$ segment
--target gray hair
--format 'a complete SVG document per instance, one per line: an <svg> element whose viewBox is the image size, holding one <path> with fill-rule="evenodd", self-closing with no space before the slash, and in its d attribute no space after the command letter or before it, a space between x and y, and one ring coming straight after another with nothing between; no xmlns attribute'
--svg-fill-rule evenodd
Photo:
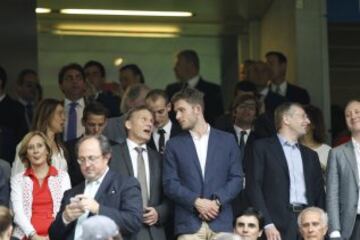
<svg viewBox="0 0 360 240"><path fill-rule="evenodd" d="M301 221L303 216L308 212L314 212L319 214L320 216L321 221L324 226L328 226L328 216L326 212L322 209L317 207L309 207L303 210L302 210L298 217L297 222L298 222L298 226L301 227Z"/></svg>
<svg viewBox="0 0 360 240"><path fill-rule="evenodd" d="M92 139L94 139L98 141L101 151L102 155L112 154L112 150L111 145L108 139L103 135L88 135L81 138L76 145L76 155L78 155L78 151L81 144L87 140Z"/></svg>

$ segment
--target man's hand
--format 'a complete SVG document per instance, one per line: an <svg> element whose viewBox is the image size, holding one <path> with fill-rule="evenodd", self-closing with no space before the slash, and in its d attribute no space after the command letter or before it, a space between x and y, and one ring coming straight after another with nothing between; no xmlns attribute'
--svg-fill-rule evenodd
<svg viewBox="0 0 360 240"><path fill-rule="evenodd" d="M211 200L199 198L198 197L195 201L195 207L200 214L199 216L202 220L209 221L214 219L218 216L219 210L219 206L217 205L215 200Z"/></svg>
<svg viewBox="0 0 360 240"><path fill-rule="evenodd" d="M81 206L80 206L78 201L73 201L67 205L66 206L63 213L63 218L69 223L79 218L85 212Z"/></svg>
<svg viewBox="0 0 360 240"><path fill-rule="evenodd" d="M159 218L159 216L155 208L151 207L146 207L145 209L145 213L143 215L143 222L148 225L151 226L157 223Z"/></svg>
<svg viewBox="0 0 360 240"><path fill-rule="evenodd" d="M275 226L270 226L266 228L265 229L265 235L266 233L267 240L281 240L281 236L279 232Z"/></svg>
<svg viewBox="0 0 360 240"><path fill-rule="evenodd" d="M83 194L79 195L78 195L75 197L79 199L79 205L84 211L88 211L87 210L93 214L98 214L99 212L99 205L97 201L92 198L90 198L87 196Z"/></svg>

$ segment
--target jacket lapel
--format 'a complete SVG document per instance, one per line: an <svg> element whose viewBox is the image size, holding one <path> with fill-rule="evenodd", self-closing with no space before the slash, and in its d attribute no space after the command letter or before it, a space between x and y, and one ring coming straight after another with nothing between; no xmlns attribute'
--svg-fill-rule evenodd
<svg viewBox="0 0 360 240"><path fill-rule="evenodd" d="M193 158L194 163L202 179L203 179L202 174L200 163L196 150L195 145L193 141L192 137L189 131L186 132L187 136L188 137L184 138L185 143L184 146L189 146L189 148L185 151L189 154L187 155L192 157L190 158Z"/></svg>
<svg viewBox="0 0 360 240"><path fill-rule="evenodd" d="M150 190L149 188L150 192L149 201L151 204L153 196L155 191L156 191L156 187L153 182L152 179L155 179L155 175L160 173L155 172L157 171L154 160L156 157L154 154L154 152L148 149L147 148L148 153L149 171L149 178L150 184L149 182Z"/></svg>
<svg viewBox="0 0 360 240"><path fill-rule="evenodd" d="M356 157L354 151L354 147L352 141L347 142L344 149L344 153L346 157L346 159L349 163L351 167L352 171L357 183L359 182L359 172L357 164Z"/></svg>
<svg viewBox="0 0 360 240"><path fill-rule="evenodd" d="M95 196L95 200L99 202L101 201L101 198L106 194L104 194L108 188L108 187L111 182L111 177L112 173L111 170L108 170L107 174L106 172L106 175L101 183L97 192Z"/></svg>
<svg viewBox="0 0 360 240"><path fill-rule="evenodd" d="M134 176L134 173L132 164L129 151L127 144L127 142L126 141L121 144L121 157L122 157L128 172L130 176Z"/></svg>
<svg viewBox="0 0 360 240"><path fill-rule="evenodd" d="M214 166L212 162L214 161L215 157L214 157L216 153L215 154L216 144L216 137L214 132L212 128L210 128L210 131L208 143L207 155L205 167L205 174L204 179L206 179L207 175L208 175L212 165L213 166Z"/></svg>
<svg viewBox="0 0 360 240"><path fill-rule="evenodd" d="M270 140L273 146L271 149L272 152L274 157L274 160L278 161L278 162L284 171L289 181L289 171L286 159L285 154L282 147L280 142L277 136L275 136Z"/></svg>

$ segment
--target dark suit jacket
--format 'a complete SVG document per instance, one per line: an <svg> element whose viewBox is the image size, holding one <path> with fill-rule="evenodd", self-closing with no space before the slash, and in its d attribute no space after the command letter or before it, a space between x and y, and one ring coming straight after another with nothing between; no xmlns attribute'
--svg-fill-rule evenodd
<svg viewBox="0 0 360 240"><path fill-rule="evenodd" d="M201 226L202 220L198 217L198 213L194 207L195 200L199 197L210 199L218 198L222 205L221 210L217 218L209 223L211 229L216 232L231 232L233 215L231 202L242 189L243 176L239 148L236 143L234 138L231 134L212 128L211 127L209 138L205 171L205 177L203 178L201 169L194 143L192 138L189 132L183 132L169 140L166 147L164 157L164 164L163 183L165 194L175 203L175 234L189 234L197 232Z"/></svg>
<svg viewBox="0 0 360 240"><path fill-rule="evenodd" d="M97 193L96 192L95 200L100 204L99 215L104 215L109 217L117 223L123 236L127 240L134 239L135 234L139 231L142 221L142 216L143 212L142 207L141 192L139 184L135 178L122 176L118 173L109 170L102 182ZM49 236L51 240L69 240L74 238L74 234L77 220L66 225L64 224L62 218L62 214L66 205L70 203L70 198L83 193L85 188L85 182L80 184L65 192L62 201L60 210L50 227L49 232Z"/></svg>
<svg viewBox="0 0 360 240"><path fill-rule="evenodd" d="M198 84L194 87L198 90L204 93L204 102L205 106L204 113L205 118L211 125L215 121L217 117L224 113L224 109L223 104L223 100L220 86L216 84L206 81L202 78L200 77ZM166 91L170 99L174 94L182 89L183 85L183 83L178 82L169 85L166 87Z"/></svg>
<svg viewBox="0 0 360 240"><path fill-rule="evenodd" d="M136 240L147 240L148 235L145 231L149 231L153 239L160 240L166 240L165 234L164 230L163 225L167 222L170 209L169 204L165 197L163 193L162 182L162 160L160 154L152 149L148 148L149 167L150 175L150 197L148 206L154 207L159 215L159 223L150 227L143 225L141 230L137 236ZM109 165L112 170L120 173L125 176L134 176L132 164L128 147L126 140L124 143L118 144L112 146L112 157L111 161Z"/></svg>
<svg viewBox="0 0 360 240"><path fill-rule="evenodd" d="M310 104L310 97L306 89L304 89L298 86L292 84L288 82L287 84L286 97L289 101L294 102L296 102L304 105L309 104Z"/></svg>
<svg viewBox="0 0 360 240"><path fill-rule="evenodd" d="M265 111L271 115L272 117L274 113L274 112L277 107L283 103L287 102L287 99L284 97L269 90L267 95L266 96L264 100L265 107Z"/></svg>
<svg viewBox="0 0 360 240"><path fill-rule="evenodd" d="M181 127L176 123L178 122L172 122L172 125L170 133L170 138L174 137L175 136L181 132L182 131ZM156 147L153 137L151 137L151 138L147 145L152 149L156 151L158 151L158 149Z"/></svg>
<svg viewBox="0 0 360 240"><path fill-rule="evenodd" d="M27 132L27 124L24 115L24 107L18 102L6 95L4 99L0 103L0 158L5 160L11 164L13 162L15 155L15 150L16 146Z"/></svg>
<svg viewBox="0 0 360 240"><path fill-rule="evenodd" d="M278 230L283 234L288 227L290 217L292 213L289 209L290 199L290 187L289 172L284 152L277 136L274 137L261 139L254 142L252 154L249 168L246 174L246 190L251 204L263 213L265 220L265 224L274 223ZM324 202L325 198L324 185L318 155L312 150L300 144L300 148L303 164L306 192L306 196L309 206L316 206L324 208Z"/></svg>
<svg viewBox="0 0 360 240"><path fill-rule="evenodd" d="M120 110L120 98L114 95L110 92L101 92L97 97L95 100L100 103L109 110L109 118L112 117L117 117L121 115Z"/></svg>
<svg viewBox="0 0 360 240"><path fill-rule="evenodd" d="M67 157L68 171L70 178L72 187L73 186L75 186L83 182L84 178L81 172L80 167L80 166L77 161L77 156L76 149L75 149L78 142L83 136L78 137L80 138L73 139L66 142L65 141L65 146L67 150Z"/></svg>

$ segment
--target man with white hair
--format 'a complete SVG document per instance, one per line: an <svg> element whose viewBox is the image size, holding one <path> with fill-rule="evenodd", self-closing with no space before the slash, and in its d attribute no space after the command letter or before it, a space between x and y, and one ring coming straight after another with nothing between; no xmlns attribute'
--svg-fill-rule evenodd
<svg viewBox="0 0 360 240"><path fill-rule="evenodd" d="M299 214L298 219L298 223L299 231L302 236L304 240L324 240L328 229L328 217L326 213L320 208L316 207L310 207L305 209Z"/></svg>

